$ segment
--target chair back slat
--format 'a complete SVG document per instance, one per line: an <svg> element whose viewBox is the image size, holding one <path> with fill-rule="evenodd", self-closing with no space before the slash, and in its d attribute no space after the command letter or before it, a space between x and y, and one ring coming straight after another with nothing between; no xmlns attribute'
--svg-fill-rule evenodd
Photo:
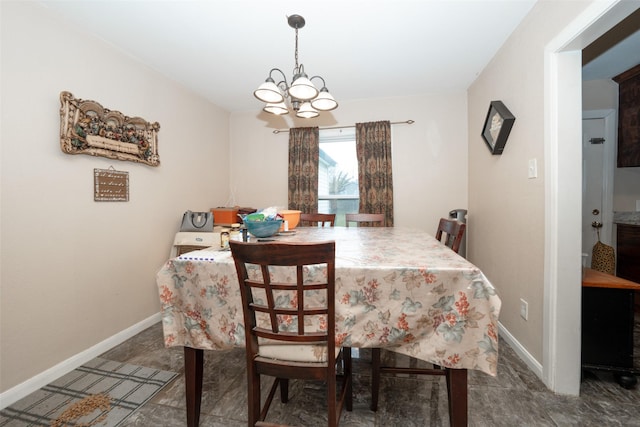
<svg viewBox="0 0 640 427"><path fill-rule="evenodd" d="M462 242L466 226L467 225L458 221L444 218L441 217L435 238L440 241L457 253L458 253L460 246Z"/></svg>
<svg viewBox="0 0 640 427"><path fill-rule="evenodd" d="M383 226L385 218L384 214L360 213L352 213L350 214L345 214L346 226L348 227L351 222L357 223L357 226Z"/></svg>
<svg viewBox="0 0 640 427"><path fill-rule="evenodd" d="M336 214L311 213L302 213L300 217L300 225L303 226L325 227L325 224L329 224L330 227L334 227Z"/></svg>
<svg viewBox="0 0 640 427"><path fill-rule="evenodd" d="M292 342L329 341L326 335L335 333L335 300L333 296L335 291L335 242L315 243L246 243L232 241L230 244L240 282L241 294L245 311L245 333L261 337ZM323 315L328 329L322 333L305 331L306 318ZM274 268L295 267L295 274L286 273L287 281L272 281ZM307 306L305 293L310 291L324 295L321 299L326 303L322 306ZM313 275L313 281L308 277L310 269L323 269L327 272L322 274L326 280L320 281L316 279L321 275L316 271ZM269 320L269 327L259 323L257 313L265 313ZM256 296L255 289L261 289L264 293L266 302ZM292 306L282 306L287 300Z"/></svg>

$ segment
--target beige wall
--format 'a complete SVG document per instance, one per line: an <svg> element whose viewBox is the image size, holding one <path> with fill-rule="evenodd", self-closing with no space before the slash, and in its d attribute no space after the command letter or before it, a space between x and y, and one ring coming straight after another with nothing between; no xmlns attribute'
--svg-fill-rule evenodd
<svg viewBox="0 0 640 427"><path fill-rule="evenodd" d="M401 124L392 126L393 151L394 212L396 226L413 226L433 233L437 227L439 218L447 215L451 209L467 207L467 155L466 96L463 92L427 95L418 97L344 102L331 114L314 121L298 122L296 126L352 126L356 123L380 120L400 121L415 120L413 125ZM275 206L287 206L287 194L288 133L272 134L273 129L288 128L292 123L292 119L268 117L254 111L245 113L234 113L231 117L231 185L239 205L256 207Z"/></svg>
<svg viewBox="0 0 640 427"><path fill-rule="evenodd" d="M543 1L538 3L468 90L469 115L469 204L470 216L468 257L484 271L496 287L503 301L499 320L527 351L541 364L543 359L543 308L545 303L544 286L545 202L544 162L545 114L544 96L545 92L544 47L587 6L590 2L551 2ZM479 135L491 100L502 100L517 119L502 156L492 156ZM538 179L527 179L527 169L529 159L537 159ZM520 317L520 298L528 301L529 313L527 322Z"/></svg>
<svg viewBox="0 0 640 427"><path fill-rule="evenodd" d="M618 84L611 80L592 80L590 81L583 81L582 88L582 103L584 111L593 110L618 109Z"/></svg>
<svg viewBox="0 0 640 427"><path fill-rule="evenodd" d="M1 2L2 75L1 212L0 392L5 390L158 312L159 305L155 285L155 273L165 259L183 211L231 203L256 207L287 205L287 133L274 135L271 130L295 125L288 118L273 122L254 111L230 115L99 42L74 31L31 2ZM304 125L347 126L361 121L414 119L415 125L393 125L393 145L396 224L434 230L438 219L453 208L469 208L468 254L496 286L504 303L499 320L536 360L542 361L544 248L544 46L591 2L541 2L537 5L466 93L429 94L424 96L345 102L331 115ZM59 94L64 89L80 98L99 100L104 106L161 123L159 148L162 164L159 168L86 156L64 155L59 148ZM490 100L502 99L517 118L503 156L490 156L480 134ZM132 199L126 203L99 203L92 201L93 169L110 167L129 172ZM538 161L538 179L527 179L528 159ZM520 298L529 301L529 321L519 318Z"/></svg>
<svg viewBox="0 0 640 427"><path fill-rule="evenodd" d="M155 284L155 273L164 260L184 209L203 209L228 203L258 207L287 205L287 133L274 135L271 130L292 125L286 121L267 122L254 111L229 115L97 41L66 27L47 12L34 4L2 3L2 305L2 383L2 392L156 313L159 307ZM396 223L434 231L438 220L451 209L467 207L467 157L466 94L462 92L397 99L343 103L337 111L313 123L322 126L351 125L359 121L389 120L394 121L416 120L414 125L393 125L393 144ZM158 168L94 157L65 155L59 148L59 91L69 90L78 98L95 100L110 108L160 123L159 150L162 163ZM92 201L93 169L111 167L130 173L130 201L126 203L99 203Z"/></svg>
<svg viewBox="0 0 640 427"><path fill-rule="evenodd" d="M613 205L614 211L636 211L636 203L640 198L640 167L634 167L630 168L616 168L614 178L614 196Z"/></svg>
<svg viewBox="0 0 640 427"><path fill-rule="evenodd" d="M183 211L187 209L207 209L228 197L229 168L228 164L229 114L102 43L54 19L47 10L32 2L1 2L2 94L1 139L1 214L0 391L5 391L160 311L154 275L167 257ZM160 123L159 152L162 164L156 167L83 155L75 156L62 153L59 146L59 92L69 91L79 98L96 100L105 107ZM93 202L93 168L110 168L130 173L130 202Z"/></svg>

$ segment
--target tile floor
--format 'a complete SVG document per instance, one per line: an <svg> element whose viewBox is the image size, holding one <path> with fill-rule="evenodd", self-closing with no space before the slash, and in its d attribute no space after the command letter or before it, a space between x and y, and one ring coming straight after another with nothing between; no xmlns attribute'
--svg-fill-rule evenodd
<svg viewBox="0 0 640 427"><path fill-rule="evenodd" d="M640 426L640 385L632 390L622 389L608 373L585 374L580 397L560 396L548 391L541 381L532 373L505 342L501 341L498 376L494 378L479 372L469 371L469 426ZM383 376L379 410L375 413L369 410L370 394L369 352L365 349L354 355L354 407L352 412L343 412L340 426L448 426L446 389L443 377L405 376L401 377ZM157 324L101 356L108 359L177 372L181 375L125 422L124 426L186 426L182 348L164 349L161 324ZM214 427L246 426L245 370L243 349L223 352L205 352L205 374L200 425ZM283 405L275 398L267 419L299 426L325 426L326 421L322 404L324 393L320 384L296 382L291 384L290 403ZM383 352L383 358L396 357L394 353Z"/></svg>

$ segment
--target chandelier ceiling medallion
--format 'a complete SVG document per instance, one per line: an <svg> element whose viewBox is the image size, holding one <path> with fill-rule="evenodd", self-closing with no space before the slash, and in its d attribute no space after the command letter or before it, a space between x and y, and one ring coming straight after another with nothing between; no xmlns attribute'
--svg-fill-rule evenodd
<svg viewBox="0 0 640 427"><path fill-rule="evenodd" d="M288 17L289 26L295 29L295 66L290 86L288 83L285 74L278 68L271 69L268 78L254 92L254 96L265 103L264 111L278 115L288 114L289 108L285 102L285 98L288 98L292 109L296 112L296 116L302 118L313 118L318 116L320 111L329 111L338 107L337 103L326 87L324 79L320 76L308 77L304 70L303 64L298 64L298 30L304 27L305 21L301 15L293 15ZM282 80L276 84L272 76L274 72L279 72L282 76ZM322 81L322 86L319 91L312 82L314 78Z"/></svg>

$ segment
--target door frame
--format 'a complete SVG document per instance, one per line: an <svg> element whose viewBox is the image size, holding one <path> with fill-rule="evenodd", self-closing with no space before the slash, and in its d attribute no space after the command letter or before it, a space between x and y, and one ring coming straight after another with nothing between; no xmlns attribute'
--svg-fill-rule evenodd
<svg viewBox="0 0 640 427"><path fill-rule="evenodd" d="M575 161L582 158L582 140L581 136L582 102L581 90L582 74L581 50L587 46L637 9L637 3L618 0L605 0L592 3L545 47L544 82L545 135L544 139L545 159L545 230L543 352L543 381L553 392L579 396L581 369L581 211L582 162Z"/></svg>
<svg viewBox="0 0 640 427"><path fill-rule="evenodd" d="M604 119L604 135L605 140L603 154L603 191L602 218L601 241L608 245L613 245L613 199L614 185L615 159L617 135L617 111L614 109L602 109L598 110L587 110L583 111L583 120L590 119Z"/></svg>

